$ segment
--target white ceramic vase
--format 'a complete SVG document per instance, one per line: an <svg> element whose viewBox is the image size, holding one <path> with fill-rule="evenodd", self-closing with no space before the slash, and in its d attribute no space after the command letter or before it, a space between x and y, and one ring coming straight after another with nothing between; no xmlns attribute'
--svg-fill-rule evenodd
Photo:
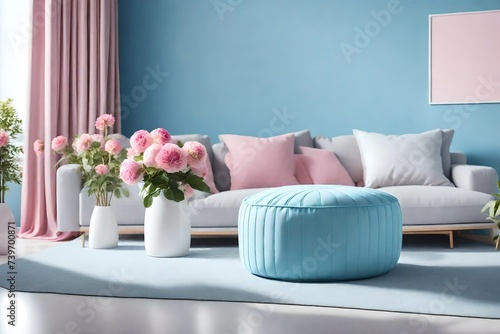
<svg viewBox="0 0 500 334"><path fill-rule="evenodd" d="M91 217L89 229L89 248L104 249L117 247L119 238L118 227L115 214L111 206L94 206L94 208Z"/></svg>
<svg viewBox="0 0 500 334"><path fill-rule="evenodd" d="M191 234L190 209L186 200L179 202L172 201L165 198L163 194L154 198L151 207L145 209L144 232L144 239L146 255L154 257L177 257L186 256L189 252L191 240Z"/></svg>
<svg viewBox="0 0 500 334"><path fill-rule="evenodd" d="M13 215L8 205L4 203L0 203L0 255L7 254L8 246L8 227L9 223L15 222Z"/></svg>

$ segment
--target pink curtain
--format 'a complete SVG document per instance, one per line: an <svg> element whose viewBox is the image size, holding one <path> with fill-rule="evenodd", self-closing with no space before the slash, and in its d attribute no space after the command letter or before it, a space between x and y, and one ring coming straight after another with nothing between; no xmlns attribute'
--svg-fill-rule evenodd
<svg viewBox="0 0 500 334"><path fill-rule="evenodd" d="M20 237L54 240L64 240L75 237L79 234L72 232L59 232L57 228L56 205L56 166L57 157L50 149L50 142L55 136L64 135L70 138L79 133L95 133L95 121L98 116L109 112L117 118L114 132L121 132L117 32L117 0L86 0L82 1L40 0L33 0L33 42L32 40L29 104L29 114L26 135L25 163L23 176ZM32 144L37 139L43 139L47 147L43 156L36 157L32 149Z"/></svg>

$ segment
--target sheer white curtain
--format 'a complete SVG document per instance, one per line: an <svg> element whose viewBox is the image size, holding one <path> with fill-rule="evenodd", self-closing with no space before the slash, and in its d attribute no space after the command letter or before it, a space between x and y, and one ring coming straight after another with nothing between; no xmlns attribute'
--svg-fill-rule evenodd
<svg viewBox="0 0 500 334"><path fill-rule="evenodd" d="M25 127L28 112L27 108L27 104L29 56L31 45L31 6L32 0L0 0L0 100L3 101L9 98L13 98L13 106L17 111ZM21 186L14 184L8 184L10 189L6 196L6 202L13 213L17 223L20 224L21 208ZM24 133L14 140L15 144L22 145L24 140ZM23 162L22 155L20 157L22 164Z"/></svg>

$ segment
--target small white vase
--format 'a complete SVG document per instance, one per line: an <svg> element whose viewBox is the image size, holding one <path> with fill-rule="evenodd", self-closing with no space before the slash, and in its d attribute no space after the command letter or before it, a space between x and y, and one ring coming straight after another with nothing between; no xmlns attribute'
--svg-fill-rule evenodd
<svg viewBox="0 0 500 334"><path fill-rule="evenodd" d="M89 248L104 249L117 247L118 243L118 227L115 214L111 206L94 206L94 208L91 217L89 229Z"/></svg>
<svg viewBox="0 0 500 334"><path fill-rule="evenodd" d="M8 247L9 223L15 223L13 215L10 209L6 203L0 203L0 255L7 254Z"/></svg>
<svg viewBox="0 0 500 334"><path fill-rule="evenodd" d="M179 202L172 201L165 198L163 193L153 199L153 204L145 210L144 235L145 251L148 256L157 257L178 257L188 255L191 241L191 235L190 210L186 200Z"/></svg>

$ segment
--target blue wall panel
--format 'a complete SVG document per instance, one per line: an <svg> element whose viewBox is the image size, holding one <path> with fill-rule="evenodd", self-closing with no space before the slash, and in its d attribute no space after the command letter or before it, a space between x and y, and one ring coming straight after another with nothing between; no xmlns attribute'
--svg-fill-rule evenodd
<svg viewBox="0 0 500 334"><path fill-rule="evenodd" d="M216 143L218 134L229 133L264 136L309 128L313 135L333 136L352 133L353 128L390 134L419 132L435 128L456 128L451 150L467 152L470 162L500 167L500 157L496 144L496 125L500 119L500 104L462 105L428 105L428 15L441 13L500 9L500 3L494 0L470 1L401 1L253 0L188 1L184 0L119 0L120 64L124 133L130 135L139 128L152 129L161 125L173 133L205 133ZM275 122L278 113L290 115L281 122Z"/></svg>

